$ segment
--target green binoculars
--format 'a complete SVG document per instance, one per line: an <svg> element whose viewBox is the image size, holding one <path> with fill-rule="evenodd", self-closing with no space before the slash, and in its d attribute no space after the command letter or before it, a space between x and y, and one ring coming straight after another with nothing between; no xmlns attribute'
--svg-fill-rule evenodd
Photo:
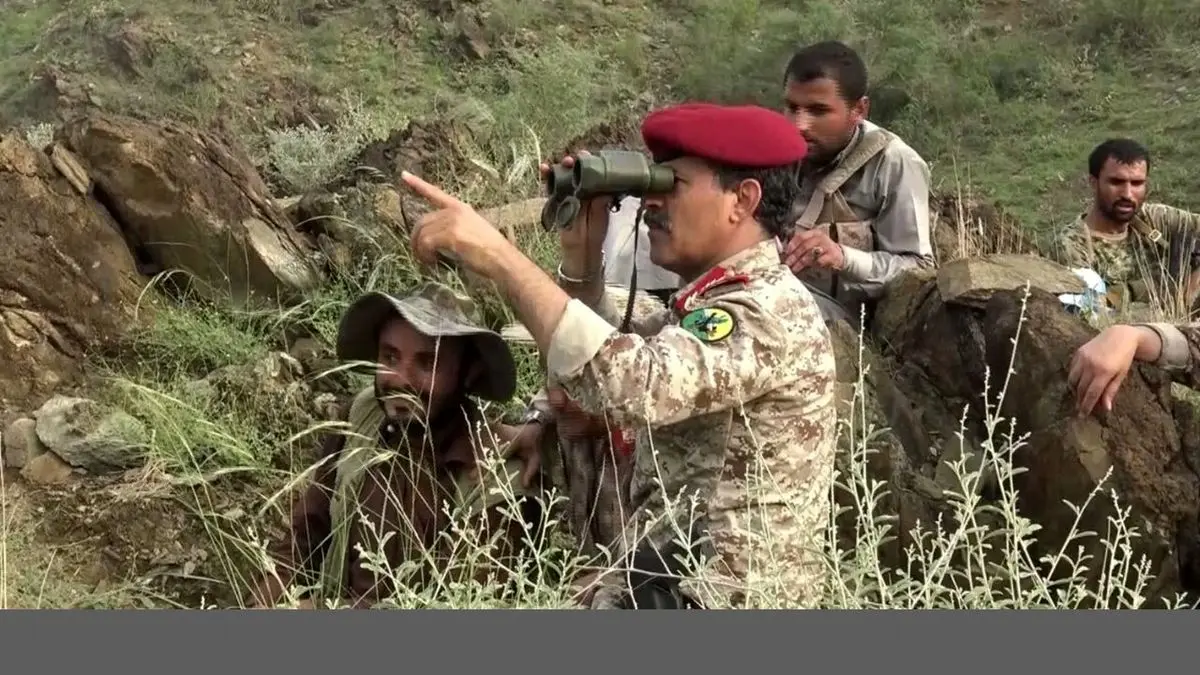
<svg viewBox="0 0 1200 675"><path fill-rule="evenodd" d="M548 231L569 226L578 214L582 200L604 195L616 198L627 196L641 197L646 195L668 193L674 188L675 176L671 166L650 162L644 154L634 151L601 151L597 153L575 158L574 167L566 168L561 163L553 165L545 180L548 198L542 212L542 225Z"/></svg>

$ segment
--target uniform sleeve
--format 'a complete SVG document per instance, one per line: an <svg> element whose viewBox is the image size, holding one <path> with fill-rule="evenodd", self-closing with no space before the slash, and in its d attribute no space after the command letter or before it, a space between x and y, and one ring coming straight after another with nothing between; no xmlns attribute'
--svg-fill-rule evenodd
<svg viewBox="0 0 1200 675"><path fill-rule="evenodd" d="M1049 258L1058 263L1071 268L1090 268L1092 263L1087 244L1085 233L1078 218L1068 223L1055 229L1049 239Z"/></svg>
<svg viewBox="0 0 1200 675"><path fill-rule="evenodd" d="M1145 219L1164 234L1177 233L1189 233L1193 234L1200 233L1200 214L1194 213L1159 203L1152 203L1144 206L1142 212Z"/></svg>
<svg viewBox="0 0 1200 675"><path fill-rule="evenodd" d="M1156 331L1162 343L1159 359L1153 364L1169 372L1176 381L1193 388L1200 388L1200 324L1189 324L1175 325L1167 323L1153 323L1149 324L1138 324Z"/></svg>
<svg viewBox="0 0 1200 675"><path fill-rule="evenodd" d="M704 341L678 325L668 324L652 337L617 333L616 328L582 303L572 300L553 335L546 357L550 372L589 413L608 412L620 426L665 426L695 416L733 408L777 386L771 375L773 362L787 357L789 341L781 323L773 318L746 293L738 291L701 305L726 311L732 319L732 330L720 340Z"/></svg>
<svg viewBox="0 0 1200 675"><path fill-rule="evenodd" d="M657 332L669 321L671 311L656 298L642 291L635 291L635 298L631 322L631 331L639 335L651 335ZM597 314L609 324L618 328L624 320L630 291L622 286L607 285L595 309Z"/></svg>
<svg viewBox="0 0 1200 675"><path fill-rule="evenodd" d="M878 188L884 196L881 207L873 222L877 243L875 252L845 247L845 266L841 274L860 283L882 286L906 269L932 267L934 263L931 236L929 197L930 173L927 164L914 152L905 151L894 155L885 155L878 177Z"/></svg>

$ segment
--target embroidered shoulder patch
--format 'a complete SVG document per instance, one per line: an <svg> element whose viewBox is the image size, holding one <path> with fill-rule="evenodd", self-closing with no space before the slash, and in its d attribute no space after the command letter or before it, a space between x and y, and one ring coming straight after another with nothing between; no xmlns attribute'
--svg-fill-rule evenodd
<svg viewBox="0 0 1200 675"><path fill-rule="evenodd" d="M719 308L708 307L694 310L685 315L681 321L681 327L705 342L717 342L729 336L735 329L735 319L726 311Z"/></svg>

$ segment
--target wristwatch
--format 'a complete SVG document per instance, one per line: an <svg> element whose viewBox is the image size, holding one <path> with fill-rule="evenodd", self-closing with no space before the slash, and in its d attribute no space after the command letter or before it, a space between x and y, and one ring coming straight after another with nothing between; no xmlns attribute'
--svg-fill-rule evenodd
<svg viewBox="0 0 1200 675"><path fill-rule="evenodd" d="M532 423L543 424L548 420L548 414L536 407L531 406L523 413L520 423L523 425Z"/></svg>

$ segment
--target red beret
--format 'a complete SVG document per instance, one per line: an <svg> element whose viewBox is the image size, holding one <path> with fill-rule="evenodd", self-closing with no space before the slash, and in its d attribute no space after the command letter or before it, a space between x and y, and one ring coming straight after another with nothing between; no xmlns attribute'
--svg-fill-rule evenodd
<svg viewBox="0 0 1200 675"><path fill-rule="evenodd" d="M657 161L683 155L700 157L717 163L759 168L781 166L801 161L807 155L807 144L798 130L783 114L763 107L747 105L731 106L695 102L683 104L655 111L646 117L642 125L642 134L645 145Z"/></svg>

